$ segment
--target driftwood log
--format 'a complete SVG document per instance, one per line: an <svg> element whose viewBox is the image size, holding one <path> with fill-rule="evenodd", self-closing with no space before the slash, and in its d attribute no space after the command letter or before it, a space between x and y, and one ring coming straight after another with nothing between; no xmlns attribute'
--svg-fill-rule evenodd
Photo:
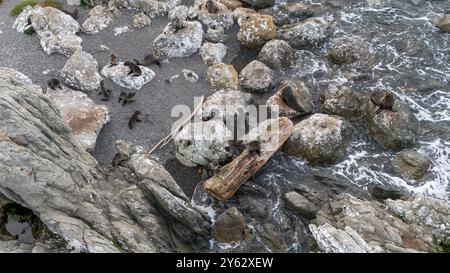
<svg viewBox="0 0 450 273"><path fill-rule="evenodd" d="M231 162L223 167L216 175L204 182L203 186L206 192L215 198L223 201L231 198L241 185L254 175L273 155L283 144L293 132L293 124L291 120L285 117L274 120L270 120L261 124L259 127L265 126L264 130L259 130L258 141L260 141L261 149L260 153L253 153L245 150L236 158Z"/></svg>

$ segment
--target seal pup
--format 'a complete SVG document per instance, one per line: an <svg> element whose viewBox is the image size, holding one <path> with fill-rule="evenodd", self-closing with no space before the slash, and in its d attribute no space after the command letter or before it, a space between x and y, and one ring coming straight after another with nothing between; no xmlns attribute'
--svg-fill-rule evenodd
<svg viewBox="0 0 450 273"><path fill-rule="evenodd" d="M111 90L107 89L104 85L104 81L103 79L100 83L100 85L99 90L100 88L98 95L102 95L104 97L100 100L105 101L109 101L111 94Z"/></svg>
<svg viewBox="0 0 450 273"><path fill-rule="evenodd" d="M111 54L110 57L110 63L109 67L116 66L118 64L118 60L116 55L115 54Z"/></svg>
<svg viewBox="0 0 450 273"><path fill-rule="evenodd" d="M261 143L259 141L255 140L251 141L247 143L244 143L245 148L249 153L249 154L253 156L256 155L260 155L261 153Z"/></svg>
<svg viewBox="0 0 450 273"><path fill-rule="evenodd" d="M121 92L119 96L119 100L118 101L119 103L122 102L122 106L123 106L128 103L134 102L133 96L134 97L136 93L131 93Z"/></svg>
<svg viewBox="0 0 450 273"><path fill-rule="evenodd" d="M218 5L217 4L217 3L212 0L207 0L206 5L205 3L206 9L207 9L209 13L214 13L212 14L218 13L219 9Z"/></svg>
<svg viewBox="0 0 450 273"><path fill-rule="evenodd" d="M133 115L131 117L128 122L128 125L129 129L132 129L134 126L136 122L141 122L143 121L139 119L139 115L142 113L138 110L136 111L134 111Z"/></svg>
<svg viewBox="0 0 450 273"><path fill-rule="evenodd" d="M131 69L130 70L128 74L129 75L135 76L139 76L143 73L142 72L139 66L136 64L132 62L128 61L125 61L123 65L127 66Z"/></svg>
<svg viewBox="0 0 450 273"><path fill-rule="evenodd" d="M50 89L54 90L58 89L62 89L61 85L59 80L55 78L54 78L47 80L47 85Z"/></svg>
<svg viewBox="0 0 450 273"><path fill-rule="evenodd" d="M375 113L378 114L382 112L383 110L387 110L392 112L396 112L393 108L395 102L395 98L393 93L388 91L386 91L381 98L376 98L377 93L376 92L372 92L370 99L373 104L379 107Z"/></svg>
<svg viewBox="0 0 450 273"><path fill-rule="evenodd" d="M299 90L297 89L292 88L292 86L288 85L284 85L281 90L281 97L284 103L290 108L298 112L304 112L304 108L300 105L301 97Z"/></svg>
<svg viewBox="0 0 450 273"><path fill-rule="evenodd" d="M161 64L159 56L154 53L152 54L150 54L146 55L142 61L139 61L135 59L134 58L134 62L136 65L149 66L153 64L155 64L161 67Z"/></svg>

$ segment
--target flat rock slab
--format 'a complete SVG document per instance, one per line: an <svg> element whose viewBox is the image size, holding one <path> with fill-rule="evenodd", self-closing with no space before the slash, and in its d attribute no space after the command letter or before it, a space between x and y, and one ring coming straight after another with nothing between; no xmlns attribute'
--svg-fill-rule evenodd
<svg viewBox="0 0 450 273"><path fill-rule="evenodd" d="M154 71L149 68L143 66L139 66L142 72L142 74L138 76L128 75L130 71L128 66L123 65L123 61L114 66L107 65L101 70L101 74L105 77L110 79L116 84L122 87L129 89L134 89L138 90L142 88L146 84L152 80L155 76Z"/></svg>

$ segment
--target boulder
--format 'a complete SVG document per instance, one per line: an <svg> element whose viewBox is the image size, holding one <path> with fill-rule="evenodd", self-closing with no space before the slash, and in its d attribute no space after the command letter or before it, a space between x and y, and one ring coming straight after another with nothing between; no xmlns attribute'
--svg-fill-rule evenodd
<svg viewBox="0 0 450 273"><path fill-rule="evenodd" d="M46 94L52 101L59 110L63 119L67 122L72 131L73 136L86 151L91 152L94 150L98 135L103 126L110 120L108 108L103 105L97 105L85 94L79 91L75 91L65 87L61 89L52 90L49 87Z"/></svg>
<svg viewBox="0 0 450 273"><path fill-rule="evenodd" d="M197 18L201 23L207 27L221 26L225 29L231 28L234 24L234 19L233 12L228 9L226 5L217 0L213 0L218 11L214 12L210 12L206 6L206 1L199 2L192 8L196 10L191 12L197 13Z"/></svg>
<svg viewBox="0 0 450 273"><path fill-rule="evenodd" d="M168 18L170 22L174 22L183 23L187 20L189 11L187 6L183 5L179 5L170 10L168 14Z"/></svg>
<svg viewBox="0 0 450 273"><path fill-rule="evenodd" d="M314 106L313 102L312 97L309 90L304 83L300 82L296 82L291 80L287 80L282 82L276 93L267 100L266 104L273 109L278 109L280 116L285 116L292 119L302 115L308 114L314 112ZM295 101L301 109L294 109L289 106L283 98L282 91L287 88L290 88L297 96Z"/></svg>
<svg viewBox="0 0 450 273"><path fill-rule="evenodd" d="M267 91L272 87L274 78L274 74L272 70L263 63L257 60L253 61L243 68L239 75L239 82L242 87L251 91L258 92L263 92Z"/></svg>
<svg viewBox="0 0 450 273"><path fill-rule="evenodd" d="M203 120L215 119L222 120L225 122L227 117L229 118L235 114L239 114L240 109L241 114L248 111L248 106L253 102L253 98L251 94L236 90L230 89L224 89L216 92L207 98L203 104L203 108L200 114Z"/></svg>
<svg viewBox="0 0 450 273"><path fill-rule="evenodd" d="M328 163L333 164L342 161L347 154L347 149L351 141L352 129L351 125L347 121L340 117L322 114L315 114L295 125L293 134L291 136L285 144L285 149L288 154L304 158L312 163Z"/></svg>
<svg viewBox="0 0 450 273"><path fill-rule="evenodd" d="M327 253L367 253L371 252L371 248L365 240L351 227L347 226L342 229L338 229L327 223L318 227L314 224L310 224L309 228L319 247L323 251Z"/></svg>
<svg viewBox="0 0 450 273"><path fill-rule="evenodd" d="M230 243L238 241L243 240L246 227L245 219L242 214L238 211L236 207L232 207L226 211L218 216L212 228L212 235L214 239L221 243Z"/></svg>
<svg viewBox="0 0 450 273"><path fill-rule="evenodd" d="M205 36L205 40L212 43L224 43L228 38L226 34L225 33L225 29L221 26L212 26L206 30Z"/></svg>
<svg viewBox="0 0 450 273"><path fill-rule="evenodd" d="M115 16L114 8L110 9L101 5L97 5L89 11L87 19L82 23L83 31L87 34L93 34L97 33L106 28L111 24Z"/></svg>
<svg viewBox="0 0 450 273"><path fill-rule="evenodd" d="M379 144L388 149L397 150L410 147L415 143L419 131L418 122L413 113L409 109L409 108L398 100L395 100L393 109L395 112L384 110L377 114L376 113L379 107L376 105L368 98L364 111L364 118L370 134ZM380 91L378 96L383 96Z"/></svg>
<svg viewBox="0 0 450 273"><path fill-rule="evenodd" d="M284 27L277 32L277 39L285 40L294 48L298 49L315 47L319 45L324 41L327 36L329 24L326 20L320 17L315 17L313 18L309 18L294 25L289 25Z"/></svg>
<svg viewBox="0 0 450 273"><path fill-rule="evenodd" d="M269 7L274 5L275 4L275 0L241 0L241 2L243 2L247 4L256 9L260 9Z"/></svg>
<svg viewBox="0 0 450 273"><path fill-rule="evenodd" d="M442 32L446 33L450 32L450 14L446 14L435 18L432 22L432 24Z"/></svg>
<svg viewBox="0 0 450 273"><path fill-rule="evenodd" d="M332 84L326 88L320 96L320 102L321 112L332 115L338 115L344 117L348 119L354 119L360 117L362 113L362 100L361 96L352 89L347 86L336 86Z"/></svg>
<svg viewBox="0 0 450 273"><path fill-rule="evenodd" d="M129 89L134 89L138 90L142 88L146 84L150 82L155 76L154 71L147 67L143 66L139 66L142 72L140 76L129 75L130 69L128 66L123 65L123 62L119 62L116 66L110 66L110 64L106 64L101 71L101 75L112 80L116 84L122 87Z"/></svg>
<svg viewBox="0 0 450 273"><path fill-rule="evenodd" d="M229 64L222 63L218 63L209 67L207 71L207 80L214 90L218 90L230 88L233 89L240 89L238 74L236 70L233 65Z"/></svg>
<svg viewBox="0 0 450 273"><path fill-rule="evenodd" d="M165 15L171 10L182 3L182 0L121 0L119 1L114 1L118 7L122 8L138 10L153 18L152 17Z"/></svg>
<svg viewBox="0 0 450 273"><path fill-rule="evenodd" d="M265 43L271 40L275 39L276 33L276 27L271 16L252 16L241 24L237 37L238 41L244 46L250 48L258 49L263 47Z"/></svg>
<svg viewBox="0 0 450 273"><path fill-rule="evenodd" d="M236 8L233 12L235 22L240 26L242 26L243 23L250 19L254 17L260 17L261 15L256 11L250 8L238 7L240 8Z"/></svg>
<svg viewBox="0 0 450 273"><path fill-rule="evenodd" d="M273 40L266 43L261 50L257 58L260 61L264 63L268 66L273 69L279 69L289 67L293 61L295 52L288 43L282 40Z"/></svg>
<svg viewBox="0 0 450 273"><path fill-rule="evenodd" d="M80 50L78 50L68 59L65 65L61 71L61 75L64 79L66 83L73 87L86 91L98 90L102 78L98 71L98 64L94 57L88 53Z"/></svg>
<svg viewBox="0 0 450 273"><path fill-rule="evenodd" d="M169 58L176 58L187 57L192 55L198 51L202 44L203 40L203 29L201 23L197 21L185 21L182 29L177 30L175 26L172 22L167 25L163 30L163 31L154 41L154 49L160 52L160 56L166 56Z"/></svg>
<svg viewBox="0 0 450 273"><path fill-rule="evenodd" d="M431 159L427 156L416 151L412 150L403 150L395 156L394 161L394 165L399 173L403 175L409 179L419 180L425 176L431 165Z"/></svg>
<svg viewBox="0 0 450 273"><path fill-rule="evenodd" d="M366 62L373 58L368 43L357 37L346 37L335 40L329 54L331 61L336 64L349 64L357 62Z"/></svg>
<svg viewBox="0 0 450 273"><path fill-rule="evenodd" d="M219 0L219 2L225 5L229 10L233 11L237 8L242 7L242 2L239 0Z"/></svg>
<svg viewBox="0 0 450 273"><path fill-rule="evenodd" d="M221 63L223 59L227 53L227 48L224 44L220 43L209 43L207 42L203 44L203 45L200 49L199 54L202 58L204 63L208 65L212 65L216 64Z"/></svg>
<svg viewBox="0 0 450 273"><path fill-rule="evenodd" d="M151 21L152 22L150 17L143 13L138 13L132 17L132 23L134 28L137 29L146 27L151 25Z"/></svg>
<svg viewBox="0 0 450 273"><path fill-rule="evenodd" d="M291 23L295 23L304 20L314 15L314 6L310 4L303 3L297 2L286 2L284 3L279 3L278 5L264 9L259 11L260 13L269 15L273 17L276 25L281 26Z"/></svg>
<svg viewBox="0 0 450 273"><path fill-rule="evenodd" d="M18 32L23 32L31 26L36 32L40 39L40 44L44 51L48 54L58 53L66 56L70 56L75 52L82 49L81 43L82 39L75 34L80 31L80 26L78 22L69 15L53 7L43 7L37 6L33 8L28 5L16 19L13 26Z"/></svg>
<svg viewBox="0 0 450 273"><path fill-rule="evenodd" d="M297 192L293 191L284 194L284 199L286 203L287 206L296 212L303 217L307 218L308 219L312 219L314 218L316 213L319 209L317 206L302 195Z"/></svg>

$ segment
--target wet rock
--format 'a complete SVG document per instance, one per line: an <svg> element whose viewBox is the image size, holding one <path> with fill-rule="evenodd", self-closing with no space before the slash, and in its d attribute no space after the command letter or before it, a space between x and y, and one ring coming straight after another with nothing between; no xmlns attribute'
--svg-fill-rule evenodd
<svg viewBox="0 0 450 273"><path fill-rule="evenodd" d="M219 2L223 4L229 9L232 11L233 11L237 8L242 7L242 2L238 0L219 0Z"/></svg>
<svg viewBox="0 0 450 273"><path fill-rule="evenodd" d="M203 29L201 23L197 21L187 21L183 23L183 28L178 30L173 23L169 23L163 30L162 34L159 35L154 41L154 49L160 52L161 56L166 56L170 58L185 57L191 56L192 54L196 53L201 46L203 41Z"/></svg>
<svg viewBox="0 0 450 273"><path fill-rule="evenodd" d="M393 108L395 112L384 110L377 114L376 113L378 106L373 104L369 97L365 107L364 116L365 121L369 130L369 134L380 144L386 148L395 150L410 147L415 143L418 132L418 122L413 113L409 109L409 108L398 100L395 100L394 106ZM383 96L380 91L378 97Z"/></svg>
<svg viewBox="0 0 450 273"><path fill-rule="evenodd" d="M212 65L216 64L221 63L223 59L227 53L227 48L224 44L220 43L204 43L202 47L200 49L199 54L202 58L204 63L208 65Z"/></svg>
<svg viewBox="0 0 450 273"><path fill-rule="evenodd" d="M88 53L83 51L77 51L70 57L61 71L61 76L64 78L65 82L74 87L86 91L90 91L99 89L100 81L103 79L100 75L98 71L98 64L94 57Z"/></svg>
<svg viewBox="0 0 450 273"><path fill-rule="evenodd" d="M286 242L284 241L282 232L279 228L272 224L265 224L261 226L263 227L258 227L257 230L258 233L265 244L270 246L271 247L269 248L275 252L279 252L283 253L287 252L287 247L288 249Z"/></svg>
<svg viewBox="0 0 450 273"><path fill-rule="evenodd" d="M250 63L245 67L242 70L239 75L239 82L242 87L251 91L258 92L264 92L268 90L273 85L274 75L273 71L263 63L255 60Z"/></svg>
<svg viewBox="0 0 450 273"><path fill-rule="evenodd" d="M82 49L81 43L82 39L75 34L80 31L80 26L78 22L70 16L52 7L47 7L43 8L38 6L34 8L28 6L16 19L13 26L18 32L24 32L24 30L30 27L28 23L30 22L40 39L41 48L48 54L58 53L68 56L72 55L76 51Z"/></svg>
<svg viewBox="0 0 450 273"><path fill-rule="evenodd" d="M290 66L293 60L295 52L288 43L282 40L274 40L267 42L261 50L258 56L258 60L264 63L273 69L278 69L285 68Z"/></svg>
<svg viewBox="0 0 450 273"><path fill-rule="evenodd" d="M224 43L228 38L223 27L219 26L214 26L207 29L205 35L205 40L212 43Z"/></svg>
<svg viewBox="0 0 450 273"><path fill-rule="evenodd" d="M295 211L300 215L308 219L312 219L314 218L316 213L319 209L315 204L311 202L306 198L302 195L297 192L293 191L284 194L284 199L286 203L287 206Z"/></svg>
<svg viewBox="0 0 450 273"><path fill-rule="evenodd" d="M208 28L216 26L220 26L224 28L224 29L228 29L234 25L234 17L232 11L228 9L226 5L222 4L219 0L213 0L217 9L216 12L210 12L206 6L206 1L199 2L194 6L195 12L197 15L197 19Z"/></svg>
<svg viewBox="0 0 450 273"><path fill-rule="evenodd" d="M152 17L164 15L174 8L182 3L182 0L138 0L140 1L134 0L121 0L119 1L115 1L118 7L122 8L138 10L143 12L149 16Z"/></svg>
<svg viewBox="0 0 450 273"><path fill-rule="evenodd" d="M376 200L381 201L388 199L396 200L402 198L404 195L398 190L390 187L384 186L376 185L369 188L370 195L371 194Z"/></svg>
<svg viewBox="0 0 450 273"><path fill-rule="evenodd" d="M287 26L284 27L277 32L277 39L285 40L294 48L299 49L306 48L315 47L319 45L324 41L327 36L328 29L329 23L324 19L320 17L315 17L313 18L309 18L295 25Z"/></svg>
<svg viewBox="0 0 450 273"><path fill-rule="evenodd" d="M181 164L189 167L204 166L213 169L217 168L221 163L231 158L232 154L230 153L231 145L229 142L233 136L231 131L227 129L223 121L220 120L213 119L205 122L196 122L187 124L174 139L176 146L176 157Z"/></svg>
<svg viewBox="0 0 450 273"><path fill-rule="evenodd" d="M279 5L264 9L259 11L264 14L271 15L274 19L276 26L282 26L289 23L295 23L310 17L313 15L313 10L312 6L304 3L286 2L288 3L280 3Z"/></svg>
<svg viewBox="0 0 450 273"><path fill-rule="evenodd" d="M111 24L114 18L114 10L108 8L101 5L97 5L89 11L87 19L83 22L82 26L86 34L93 34L97 33L106 28Z"/></svg>
<svg viewBox="0 0 450 273"><path fill-rule="evenodd" d="M139 66L141 70L141 75L137 76L133 75L129 75L131 69L127 66L125 66L123 62L119 62L116 66L110 66L110 64L106 64L101 71L101 75L112 80L116 84L122 87L129 89L134 89L138 90L142 88L146 84L150 82L155 76L154 71L147 67Z"/></svg>
<svg viewBox="0 0 450 273"><path fill-rule="evenodd" d="M347 149L351 141L351 136L352 130L351 126L347 121L340 117L322 114L315 114L295 125L293 134L291 136L285 144L285 150L291 155L302 157L312 163L328 163L332 164L343 160L347 153Z"/></svg>
<svg viewBox="0 0 450 273"><path fill-rule="evenodd" d="M202 119L207 120L214 118L216 119L223 120L225 123L227 117L233 116L235 114L239 114L239 110L241 110L241 113L247 110L249 105L253 102L253 98L251 94L236 90L230 89L225 89L216 92L207 98L203 105L203 109L201 113Z"/></svg>
<svg viewBox="0 0 450 273"><path fill-rule="evenodd" d="M207 73L207 80L214 90L218 90L230 88L233 89L240 89L238 74L236 70L233 65L229 64L222 63L218 63L208 68Z"/></svg>
<svg viewBox="0 0 450 273"><path fill-rule="evenodd" d="M333 42L333 46L330 51L329 55L332 62L336 64L347 64L354 63L360 61L367 61L372 59L371 52L369 46L366 42L361 39L357 37L344 37Z"/></svg>
<svg viewBox="0 0 450 273"><path fill-rule="evenodd" d="M82 92L63 87L63 89L52 90L49 87L46 93L60 111L62 117L68 124L72 131L73 136L84 149L90 152L94 150L98 135L103 126L110 120L108 108L103 105L97 105Z"/></svg>
<svg viewBox="0 0 450 273"><path fill-rule="evenodd" d="M436 19L433 20L432 24L442 32L450 32L450 14L446 14L436 18Z"/></svg>
<svg viewBox="0 0 450 273"><path fill-rule="evenodd" d="M326 252L350 252L355 249L355 239L365 252L431 252L440 251L441 246L449 232L448 223L448 206L445 202L430 198L420 196L410 200L386 200L385 205L375 201L364 201L347 194L340 194L336 199L332 200L319 211L316 219L312 221L315 226L310 226L313 235L318 242L320 248Z"/></svg>
<svg viewBox="0 0 450 273"><path fill-rule="evenodd" d="M294 118L303 115L308 114L313 112L314 106L311 95L308 88L301 82L296 82L291 80L287 80L282 82L276 93L267 100L266 104L273 109L279 108L278 109L280 116L285 116L289 118ZM297 99L295 101L301 109L294 109L289 106L283 98L282 91L286 88L290 88L297 95Z"/></svg>
<svg viewBox="0 0 450 273"><path fill-rule="evenodd" d="M241 213L237 209L236 207L232 207L226 211L218 216L212 228L212 235L214 239L221 243L230 243L242 240L244 237L244 232L246 228L245 220Z"/></svg>
<svg viewBox="0 0 450 273"><path fill-rule="evenodd" d="M431 165L431 159L425 155L413 150L403 150L395 156L394 164L398 172L410 179L419 180L425 176L427 172Z"/></svg>
<svg viewBox="0 0 450 273"><path fill-rule="evenodd" d="M249 181L244 184L241 187L237 192L236 195L238 199L240 209L244 212L245 215L249 215L255 218L263 218L267 216L268 205L267 202L268 194L267 190Z"/></svg>
<svg viewBox="0 0 450 273"><path fill-rule="evenodd" d="M244 46L250 48L255 48L257 49L263 47L265 43L269 41L274 39L276 35L276 27L273 21L273 18L269 16L264 16L253 16L243 22L240 27L237 37L238 41Z"/></svg>
<svg viewBox="0 0 450 273"><path fill-rule="evenodd" d="M320 100L321 112L328 114L334 115L338 115L349 119L353 119L357 118L361 115L362 109L362 100L361 96L352 89L346 86L341 86L329 85L323 92L320 96Z"/></svg>
<svg viewBox="0 0 450 273"><path fill-rule="evenodd" d="M143 13L138 13L132 17L133 27L137 29L146 27L151 25L151 18Z"/></svg>
<svg viewBox="0 0 450 273"><path fill-rule="evenodd" d="M274 5L275 1L276 0L243 0L240 2L243 2L247 4L256 9L260 9L269 7Z"/></svg>

